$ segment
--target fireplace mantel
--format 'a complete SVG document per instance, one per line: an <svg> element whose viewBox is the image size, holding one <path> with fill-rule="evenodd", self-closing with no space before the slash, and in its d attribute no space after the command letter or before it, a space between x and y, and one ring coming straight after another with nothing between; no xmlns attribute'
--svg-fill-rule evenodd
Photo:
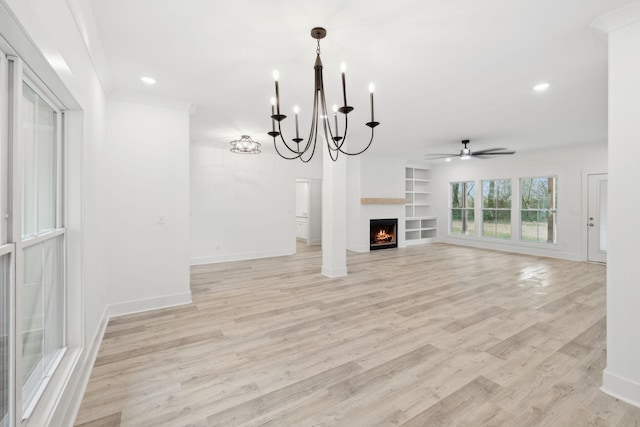
<svg viewBox="0 0 640 427"><path fill-rule="evenodd" d="M408 203L408 199L404 198L361 198L361 204L403 204L403 205Z"/></svg>

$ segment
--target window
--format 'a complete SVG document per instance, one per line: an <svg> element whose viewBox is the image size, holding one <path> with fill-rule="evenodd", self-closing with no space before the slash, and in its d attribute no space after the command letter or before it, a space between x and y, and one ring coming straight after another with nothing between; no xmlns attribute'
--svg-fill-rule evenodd
<svg viewBox="0 0 640 427"><path fill-rule="evenodd" d="M72 331L71 337L77 339L80 335L76 329L70 329L67 317L77 306L70 303L66 279L66 241L63 174L63 127L65 111L61 102L19 57L15 52L0 52L0 209L3 219L0 223L0 427L17 426L26 424L43 425L52 406L44 405L41 410L34 412L47 385L63 386L69 379L69 373L54 374L67 352L67 335Z"/></svg>
<svg viewBox="0 0 640 427"><path fill-rule="evenodd" d="M557 230L556 223L557 211L556 213L557 201L557 186L556 177L536 177L532 178L520 178L521 207L521 240L525 241L538 242L555 243Z"/></svg>
<svg viewBox="0 0 640 427"><path fill-rule="evenodd" d="M507 239L511 237L511 180L484 180L482 183L482 235L486 237L494 237Z"/></svg>
<svg viewBox="0 0 640 427"><path fill-rule="evenodd" d="M64 297L65 293L64 276L64 229L60 227L59 203L61 199L60 172L61 132L61 114L31 82L24 81L22 85L22 97L20 105L20 119L22 130L20 140L14 142L22 147L22 189L20 193L22 212L20 248L17 253L17 273L20 298L18 302L21 308L20 331L21 355L17 380L22 384L22 417L28 417L64 353Z"/></svg>
<svg viewBox="0 0 640 427"><path fill-rule="evenodd" d="M450 234L475 235L474 218L474 181L468 182L457 182L451 183L451 221Z"/></svg>

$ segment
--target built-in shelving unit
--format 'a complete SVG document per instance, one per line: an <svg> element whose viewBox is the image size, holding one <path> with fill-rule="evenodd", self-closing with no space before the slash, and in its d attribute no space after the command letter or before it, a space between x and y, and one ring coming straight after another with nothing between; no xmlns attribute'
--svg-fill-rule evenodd
<svg viewBox="0 0 640 427"><path fill-rule="evenodd" d="M436 238L437 232L437 218L433 214L433 209L431 203L431 189L430 170L425 168L411 167L405 167L405 197L408 201L405 205L405 242L407 245L425 243Z"/></svg>

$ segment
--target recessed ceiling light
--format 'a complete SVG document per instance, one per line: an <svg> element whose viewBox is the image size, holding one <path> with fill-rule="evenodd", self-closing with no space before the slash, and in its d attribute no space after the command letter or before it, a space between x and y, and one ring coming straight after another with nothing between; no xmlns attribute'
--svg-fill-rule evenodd
<svg viewBox="0 0 640 427"><path fill-rule="evenodd" d="M451 158L446 158L445 160L446 162L450 162L451 160Z"/></svg>
<svg viewBox="0 0 640 427"><path fill-rule="evenodd" d="M537 84L533 88L533 90L537 92L542 92L547 90L550 86L550 84L546 82L545 82Z"/></svg>
<svg viewBox="0 0 640 427"><path fill-rule="evenodd" d="M147 76L143 76L142 78L141 76L141 81L148 85L152 85L156 84L156 80L154 78Z"/></svg>

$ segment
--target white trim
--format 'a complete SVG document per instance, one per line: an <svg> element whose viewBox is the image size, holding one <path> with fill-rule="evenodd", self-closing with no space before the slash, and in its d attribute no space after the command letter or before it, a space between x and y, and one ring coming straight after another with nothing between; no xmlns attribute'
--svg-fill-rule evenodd
<svg viewBox="0 0 640 427"><path fill-rule="evenodd" d="M190 263L192 266L218 263L225 262L239 261L274 257L295 255L295 248L292 249L282 249L270 251L258 252L252 252L212 256L191 258Z"/></svg>
<svg viewBox="0 0 640 427"><path fill-rule="evenodd" d="M526 255L537 256L561 259L573 261L583 261L581 253L566 252L558 248L554 245L547 247L542 247L550 244L543 243L527 245L514 245L511 240L497 241L500 239L493 239L485 238L481 240L472 238L468 236L464 237L454 237L448 236L440 239L438 241L449 244L479 248Z"/></svg>
<svg viewBox="0 0 640 427"><path fill-rule="evenodd" d="M370 251L370 246L368 245L351 245L349 249L349 251L351 251L359 253L365 253Z"/></svg>
<svg viewBox="0 0 640 427"><path fill-rule="evenodd" d="M189 304L192 302L191 292L189 292L150 298L113 304L110 304L108 308L108 313L110 317L113 317L142 312L147 311Z"/></svg>
<svg viewBox="0 0 640 427"><path fill-rule="evenodd" d="M607 34L611 32L632 24L640 20L640 2L636 1L623 7L608 13L599 17L590 24L590 26Z"/></svg>
<svg viewBox="0 0 640 427"><path fill-rule="evenodd" d="M606 369L603 372L603 384L600 389L603 392L613 397L640 408L640 384L628 379L615 374Z"/></svg>
<svg viewBox="0 0 640 427"><path fill-rule="evenodd" d="M66 228L58 228L58 229L47 231L41 234L33 235L27 237L17 243L19 250L23 250L50 240L66 233Z"/></svg>
<svg viewBox="0 0 640 427"><path fill-rule="evenodd" d="M332 278L336 278L348 276L347 267L334 269L328 267L323 266L320 273L327 277Z"/></svg>

